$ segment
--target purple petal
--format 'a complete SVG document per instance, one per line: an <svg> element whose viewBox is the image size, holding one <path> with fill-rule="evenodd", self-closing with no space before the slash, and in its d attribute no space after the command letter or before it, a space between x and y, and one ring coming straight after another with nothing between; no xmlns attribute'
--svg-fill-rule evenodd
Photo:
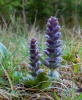
<svg viewBox="0 0 82 100"><path fill-rule="evenodd" d="M36 57L35 55L35 58L34 63L37 63L39 61L40 55L39 53Z"/></svg>
<svg viewBox="0 0 82 100"><path fill-rule="evenodd" d="M30 66L35 67L36 67L35 63L29 63Z"/></svg>
<svg viewBox="0 0 82 100"><path fill-rule="evenodd" d="M46 27L50 30L54 29L53 28L53 25L48 22L47 23Z"/></svg>
<svg viewBox="0 0 82 100"><path fill-rule="evenodd" d="M42 72L44 71L41 69L37 70L36 73L37 75Z"/></svg>
<svg viewBox="0 0 82 100"><path fill-rule="evenodd" d="M61 40L57 40L55 41L49 39L49 40L46 41L45 44L50 47L55 47L56 48L62 45L60 44L61 42Z"/></svg>
<svg viewBox="0 0 82 100"><path fill-rule="evenodd" d="M50 48L45 49L50 53L54 53L54 49Z"/></svg>
<svg viewBox="0 0 82 100"><path fill-rule="evenodd" d="M36 55L38 56L33 56L33 55L29 57L31 58L29 58L32 62L37 63L38 60L39 62L40 54Z"/></svg>
<svg viewBox="0 0 82 100"><path fill-rule="evenodd" d="M56 53L61 52L61 48L59 47L55 49L55 54L58 54Z"/></svg>
<svg viewBox="0 0 82 100"><path fill-rule="evenodd" d="M58 32L54 34L54 40L56 40L60 38L61 36L61 32Z"/></svg>
<svg viewBox="0 0 82 100"><path fill-rule="evenodd" d="M61 61L61 57L56 57L55 59L55 63L59 63Z"/></svg>
<svg viewBox="0 0 82 100"><path fill-rule="evenodd" d="M54 65L56 69L57 65L58 67L61 60L61 57L57 57L55 60L55 61Z"/></svg>
<svg viewBox="0 0 82 100"><path fill-rule="evenodd" d="M58 40L54 41L49 39L47 40L46 40L45 44L48 46L57 48L57 47L61 46L60 42L61 44L61 40Z"/></svg>
<svg viewBox="0 0 82 100"><path fill-rule="evenodd" d="M50 63L49 62L45 60L44 63L45 66L48 67L50 66Z"/></svg>
<svg viewBox="0 0 82 100"><path fill-rule="evenodd" d="M53 34L50 32L46 32L46 33L49 37L53 37Z"/></svg>
<svg viewBox="0 0 82 100"><path fill-rule="evenodd" d="M51 24L55 27L58 25L58 21L56 21Z"/></svg>
<svg viewBox="0 0 82 100"><path fill-rule="evenodd" d="M62 46L62 44L58 44L54 46L54 48L58 48L58 47Z"/></svg>
<svg viewBox="0 0 82 100"><path fill-rule="evenodd" d="M60 37L61 36L61 32L57 32L55 35L56 37Z"/></svg>
<svg viewBox="0 0 82 100"><path fill-rule="evenodd" d="M45 51L45 52L49 57L51 53L52 54L56 56L60 54L61 52L61 48L59 47L54 49L52 48L47 48Z"/></svg>
<svg viewBox="0 0 82 100"><path fill-rule="evenodd" d="M35 44L31 44L30 47L30 49L35 49L36 47L36 45Z"/></svg>
<svg viewBox="0 0 82 100"><path fill-rule="evenodd" d="M39 54L35 57L38 58L42 55Z"/></svg>
<svg viewBox="0 0 82 100"><path fill-rule="evenodd" d="M38 49L35 50L38 50L34 53L32 53L30 52L31 57L32 56L37 56L39 54Z"/></svg>
<svg viewBox="0 0 82 100"><path fill-rule="evenodd" d="M49 23L50 21L50 24L54 24L52 23L58 20L58 19L54 17L50 17L48 20Z"/></svg>
<svg viewBox="0 0 82 100"><path fill-rule="evenodd" d="M49 39L45 41L47 42L51 45L54 45L54 41Z"/></svg>
<svg viewBox="0 0 82 100"><path fill-rule="evenodd" d="M28 67L31 71L33 68L29 63Z"/></svg>
<svg viewBox="0 0 82 100"><path fill-rule="evenodd" d="M48 47L51 46L48 42L45 42L45 43Z"/></svg>
<svg viewBox="0 0 82 100"><path fill-rule="evenodd" d="M58 32L60 30L60 26L58 26L54 28L53 31L54 34Z"/></svg>
<svg viewBox="0 0 82 100"><path fill-rule="evenodd" d="M57 52L56 54L55 52L55 57L57 57L61 55L61 52Z"/></svg>
<svg viewBox="0 0 82 100"><path fill-rule="evenodd" d="M46 58L46 62L47 61L50 63L54 63L55 62L54 58Z"/></svg>
<svg viewBox="0 0 82 100"><path fill-rule="evenodd" d="M36 67L40 66L41 62L39 60L36 64Z"/></svg>
<svg viewBox="0 0 82 100"><path fill-rule="evenodd" d="M28 58L32 61L35 60L36 57L34 56L30 56L30 58Z"/></svg>
<svg viewBox="0 0 82 100"><path fill-rule="evenodd" d="M38 51L38 48L34 56L40 55Z"/></svg>
<svg viewBox="0 0 82 100"><path fill-rule="evenodd" d="M57 40L54 42L55 48L56 46L61 44L61 40Z"/></svg>
<svg viewBox="0 0 82 100"><path fill-rule="evenodd" d="M32 38L30 44L35 44L37 41L35 38Z"/></svg>
<svg viewBox="0 0 82 100"><path fill-rule="evenodd" d="M49 35L45 35L45 38L50 39L50 36Z"/></svg>
<svg viewBox="0 0 82 100"><path fill-rule="evenodd" d="M35 68L35 71L37 71L41 68L39 66Z"/></svg>
<svg viewBox="0 0 82 100"><path fill-rule="evenodd" d="M47 26L46 31L46 32L50 32L50 30Z"/></svg>
<svg viewBox="0 0 82 100"><path fill-rule="evenodd" d="M44 52L49 56L50 53L46 50L43 50L43 52Z"/></svg>
<svg viewBox="0 0 82 100"><path fill-rule="evenodd" d="M36 52L36 49L30 49L30 53L33 54Z"/></svg>

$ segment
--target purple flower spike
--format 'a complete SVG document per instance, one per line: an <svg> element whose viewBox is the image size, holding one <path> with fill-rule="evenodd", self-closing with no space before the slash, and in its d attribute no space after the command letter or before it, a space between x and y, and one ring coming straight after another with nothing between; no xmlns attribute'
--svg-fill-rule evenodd
<svg viewBox="0 0 82 100"><path fill-rule="evenodd" d="M32 38L29 43L31 45L29 46L30 52L30 57L29 58L30 62L28 66L28 67L31 71L32 76L36 77L41 71L42 73L42 69L39 67L41 63L39 59L40 59L40 55L37 48L37 40L34 38Z"/></svg>
<svg viewBox="0 0 82 100"><path fill-rule="evenodd" d="M61 43L61 39L60 41L61 36L61 32L59 32L60 28L59 24L58 23L58 19L56 17L52 17L52 15L48 20L46 27L46 33L45 37L46 39L46 43L45 43L47 46L48 47L44 50L45 54L49 57L45 59L44 64L46 66L52 70L52 69L56 69L58 67L61 60L61 47L60 49Z"/></svg>

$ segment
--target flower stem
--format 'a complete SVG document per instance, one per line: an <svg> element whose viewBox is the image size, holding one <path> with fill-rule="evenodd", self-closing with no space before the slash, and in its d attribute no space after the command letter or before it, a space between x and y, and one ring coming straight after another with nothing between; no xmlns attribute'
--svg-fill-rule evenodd
<svg viewBox="0 0 82 100"><path fill-rule="evenodd" d="M50 69L48 73L50 75L48 76L53 76L54 69Z"/></svg>

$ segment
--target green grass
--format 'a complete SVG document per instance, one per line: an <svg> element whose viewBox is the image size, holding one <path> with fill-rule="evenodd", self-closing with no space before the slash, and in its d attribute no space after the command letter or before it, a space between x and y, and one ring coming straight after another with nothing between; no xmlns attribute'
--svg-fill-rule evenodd
<svg viewBox="0 0 82 100"><path fill-rule="evenodd" d="M42 80L40 80L41 82L46 80L44 83L53 81L51 82L53 83L52 87L50 87L44 86L49 84L41 84L43 83L39 84L46 88L39 89L37 88L38 86L32 80L31 83L32 87L28 87L28 84L25 88L24 85L24 80L26 79L28 80L33 78L29 75L28 62L29 64L29 50L28 45L29 47L29 41L31 37L36 37L38 41L39 44L38 44L40 55L41 53L41 63L45 57L44 52L43 54L43 49L45 49L45 43L44 45L45 40L44 35L45 32L43 30L42 34L37 34L37 31L35 27L31 27L33 28L31 30L27 32L29 36L22 34L23 35L17 34L21 32L14 33L10 30L6 30L6 29L0 31L0 41L5 47L7 51L6 51L7 56L6 57L2 57L2 56L4 53L5 52L1 52L0 57L0 94L1 98L4 98L12 100L16 100L21 98L21 100L41 100L43 97L49 100L54 100L56 97L56 100L81 100L82 98L82 94L80 94L76 96L75 87L71 86L70 88L70 82L75 83L76 83L76 77L81 77L80 74L81 72L82 74L82 67L81 69L82 63L82 42L81 38L72 31L69 29L62 28L61 30L62 32L62 45L63 43L62 50L62 60L60 68L58 70L60 74L60 78L56 80L50 80L52 79L47 80L47 78L46 78L43 73L44 79ZM79 62L75 62L75 55L78 55L80 59ZM42 64L41 65L45 73L49 70ZM69 86L68 83L64 82L64 80L68 80L69 82ZM71 80L69 79L69 75L66 74L71 74ZM72 66L74 67L74 68L73 70L71 67ZM65 73L60 73L62 72L67 72ZM39 78L41 77L42 78L40 75ZM32 98L36 97L35 98L35 99ZM76 67L75 67L74 66L78 66ZM28 81L27 82L29 85ZM69 68L69 72L68 70ZM3 48L4 50L4 47ZM66 76L68 77L65 77Z"/></svg>

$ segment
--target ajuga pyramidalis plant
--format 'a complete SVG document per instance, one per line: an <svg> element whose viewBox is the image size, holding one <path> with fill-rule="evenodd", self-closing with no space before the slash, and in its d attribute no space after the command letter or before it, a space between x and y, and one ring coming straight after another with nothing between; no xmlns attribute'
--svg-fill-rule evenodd
<svg viewBox="0 0 82 100"><path fill-rule="evenodd" d="M29 46L30 52L30 57L29 58L30 62L28 66L31 71L31 75L34 77L35 77L40 73L42 72L42 69L39 67L41 63L39 59L40 57L40 55L37 48L37 42L36 38L32 38L29 43L31 45Z"/></svg>
<svg viewBox="0 0 82 100"><path fill-rule="evenodd" d="M61 33L59 32L60 28L60 27L58 23L58 19L56 17L52 17L52 15L48 20L47 24L46 25L46 36L45 34L47 48L44 50L45 54L49 57L47 58L46 58L44 62L45 66L49 67L47 68L50 68L51 73L50 71L49 75L53 76L51 75L54 75L54 69L56 69L58 67L61 60L61 39L60 41Z"/></svg>

